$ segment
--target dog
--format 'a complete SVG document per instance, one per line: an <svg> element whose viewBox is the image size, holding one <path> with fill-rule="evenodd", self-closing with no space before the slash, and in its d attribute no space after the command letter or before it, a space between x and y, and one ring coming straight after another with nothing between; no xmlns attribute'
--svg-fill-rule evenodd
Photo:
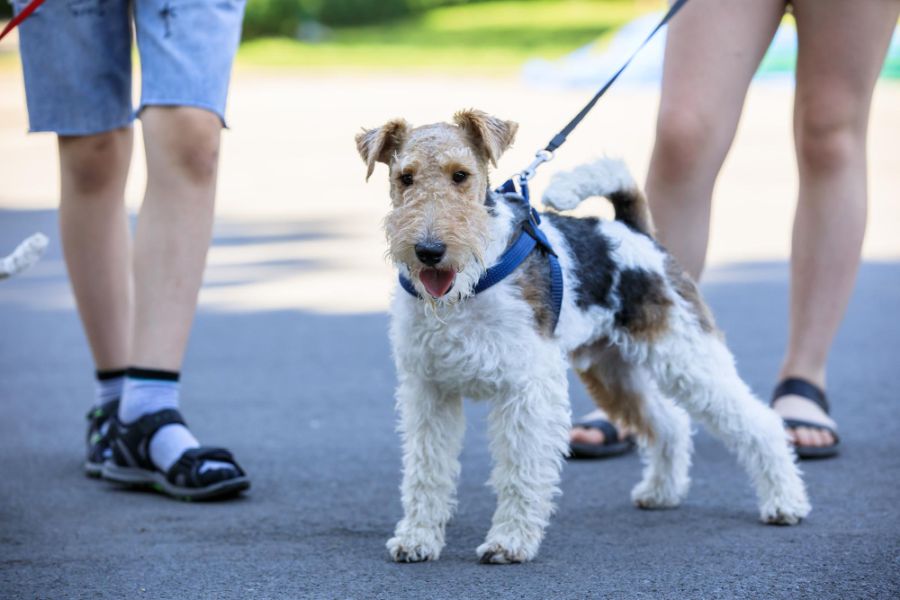
<svg viewBox="0 0 900 600"><path fill-rule="evenodd" d="M761 520L773 524L796 524L810 512L810 503L780 418L754 396L736 372L734 361L692 281L652 236L653 226L646 201L622 162L606 159L554 177L543 200L550 208L571 209L588 196L606 196L615 206L615 221L573 217L550 211L543 214L541 229L551 243L564 276L563 298L557 321L552 304L548 253L536 250L510 275L483 293L474 294L476 284L529 222L530 208L517 195L492 192L487 173L514 140L518 125L474 109L455 113L452 122L414 127L401 118L358 134L355 141L370 178L377 162L389 165L391 209L384 221L389 257L417 295L398 289L391 306L390 339L398 376L396 398L403 449L402 505L405 512L386 548L395 562L437 560L445 543L445 526L453 514L464 425L462 397L492 402L489 429L494 466L489 480L499 500L486 539L476 550L481 562L498 564L526 562L536 556L552 511L568 446L571 418L566 375L569 363L580 376L596 403L617 421L636 431L645 466L641 480L630 493L635 505L646 509L676 507L688 491L692 446L689 415L700 421L735 453L755 485Z"/></svg>

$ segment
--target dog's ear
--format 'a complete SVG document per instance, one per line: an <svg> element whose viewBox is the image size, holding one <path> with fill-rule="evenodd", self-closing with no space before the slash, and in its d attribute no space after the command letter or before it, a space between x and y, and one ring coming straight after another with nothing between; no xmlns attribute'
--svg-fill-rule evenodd
<svg viewBox="0 0 900 600"><path fill-rule="evenodd" d="M404 119L395 119L378 128L367 130L357 134L355 138L358 150L363 160L367 165L366 181L373 172L376 161L388 164L394 152L400 147L407 136L410 126Z"/></svg>
<svg viewBox="0 0 900 600"><path fill-rule="evenodd" d="M457 112L453 117L454 123L465 131L473 142L484 154L496 168L497 161L503 153L513 142L519 125L512 121L506 121L492 116L480 110L470 109Z"/></svg>

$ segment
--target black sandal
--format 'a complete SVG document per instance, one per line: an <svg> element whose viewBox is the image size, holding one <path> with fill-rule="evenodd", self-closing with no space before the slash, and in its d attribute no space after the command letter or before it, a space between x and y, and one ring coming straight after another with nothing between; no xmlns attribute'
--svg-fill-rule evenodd
<svg viewBox="0 0 900 600"><path fill-rule="evenodd" d="M115 417L111 424L110 431L112 458L103 465L102 474L105 479L130 486L149 487L159 492L181 500L208 500L234 496L250 487L249 479L228 450L222 448L202 447L186 450L167 472L163 473L152 463L149 453L149 443L155 433L166 424L186 424L176 409L166 409L142 417L132 424L125 426ZM234 468L224 469L214 469L200 473L200 467L204 461L216 461L230 464Z"/></svg>
<svg viewBox="0 0 900 600"><path fill-rule="evenodd" d="M798 378L785 378L774 390L770 406L774 406L775 402L780 398L787 395L796 395L812 401L822 409L825 414L829 414L829 405L824 391L817 386L804 379ZM827 458L835 456L839 453L840 440L836 431L829 426L804 420L784 418L783 421L786 428L794 429L803 427L828 432L834 437L834 443L827 446L812 446L794 445L797 456L804 459Z"/></svg>
<svg viewBox="0 0 900 600"><path fill-rule="evenodd" d="M635 445L634 436L629 435L621 439L618 429L609 420L602 418L572 423L574 427L580 427L588 429L596 429L604 433L604 441L600 444L595 444L576 442L570 442L570 451L569 458L578 459L591 459L606 458L621 455L633 449Z"/></svg>
<svg viewBox="0 0 900 600"><path fill-rule="evenodd" d="M118 413L119 399L115 399L90 410L86 417L89 423L86 437L87 451L87 456L84 466L86 476L100 478L104 462L111 457L111 451L109 437L109 431L111 424L110 419Z"/></svg>

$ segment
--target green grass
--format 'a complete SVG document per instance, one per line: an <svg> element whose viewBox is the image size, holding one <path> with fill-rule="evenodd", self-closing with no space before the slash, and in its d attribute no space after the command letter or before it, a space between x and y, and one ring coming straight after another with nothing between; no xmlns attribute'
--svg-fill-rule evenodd
<svg viewBox="0 0 900 600"><path fill-rule="evenodd" d="M627 1L617 0L502 0L435 9L419 16L376 26L338 28L323 42L312 44L285 38L263 38L244 42L238 54L239 65L285 67L318 67L397 71L401 69L435 69L476 72L511 70L532 57L555 58L608 34L640 14L663 7L664 3L651 0Z"/></svg>

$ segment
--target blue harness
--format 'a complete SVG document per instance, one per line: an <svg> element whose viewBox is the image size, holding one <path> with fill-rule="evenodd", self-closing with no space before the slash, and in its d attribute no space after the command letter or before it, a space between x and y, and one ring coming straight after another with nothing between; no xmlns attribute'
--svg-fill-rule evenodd
<svg viewBox="0 0 900 600"><path fill-rule="evenodd" d="M522 230L516 240L500 257L497 263L486 270L473 289L474 294L483 292L501 281L516 270L536 248L548 258L550 269L550 297L554 316L551 331L555 330L560 315L563 296L563 277L558 257L546 236L539 226L541 221L539 213L531 206L527 179L519 176L519 186L522 192L517 194L516 185L512 179L506 181L496 192L505 195L518 195L528 207L530 217L522 224ZM420 297L412 282L401 273L398 279L402 288L414 297Z"/></svg>

